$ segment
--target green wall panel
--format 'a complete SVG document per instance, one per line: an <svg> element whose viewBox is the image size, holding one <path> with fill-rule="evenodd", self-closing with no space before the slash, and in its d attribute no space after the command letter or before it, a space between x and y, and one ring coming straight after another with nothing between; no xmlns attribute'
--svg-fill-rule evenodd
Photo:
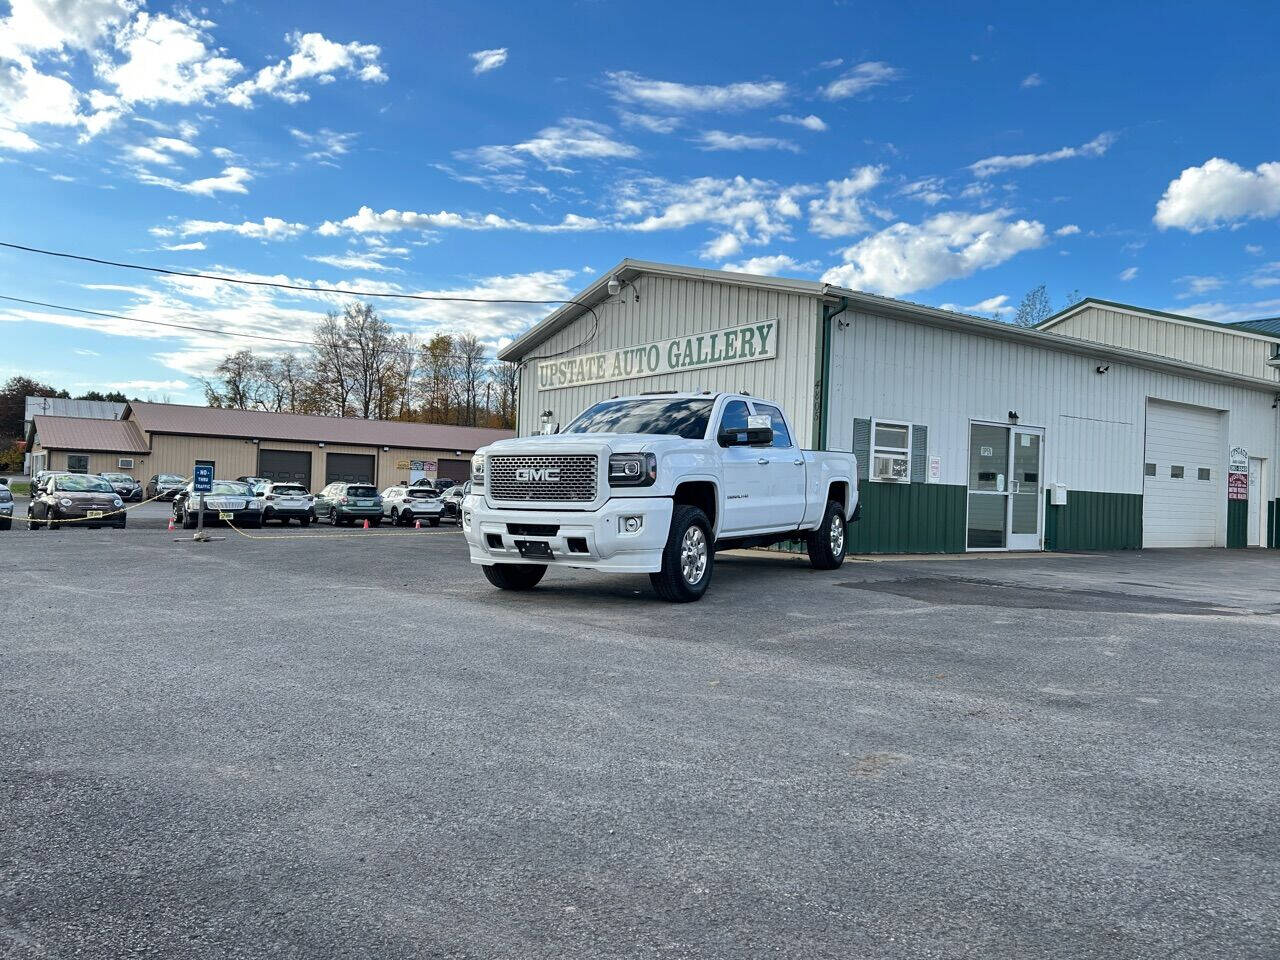
<svg viewBox="0 0 1280 960"><path fill-rule="evenodd" d="M1227 515L1227 548L1243 548L1247 546L1248 530L1248 514L1249 502L1245 500L1229 500Z"/></svg>
<svg viewBox="0 0 1280 960"><path fill-rule="evenodd" d="M1280 516L1280 500L1268 501L1267 508L1267 547L1274 548L1280 547L1280 533L1277 526L1277 517Z"/></svg>
<svg viewBox="0 0 1280 960"><path fill-rule="evenodd" d="M1069 490L1065 507L1048 504L1049 497L1046 493L1045 546L1046 550L1111 550L1140 549L1142 545L1142 495Z"/></svg>
<svg viewBox="0 0 1280 960"><path fill-rule="evenodd" d="M861 512L859 521L849 525L847 547L848 553L961 553L965 551L966 488L962 486L927 483L904 484L861 481L859 485Z"/></svg>

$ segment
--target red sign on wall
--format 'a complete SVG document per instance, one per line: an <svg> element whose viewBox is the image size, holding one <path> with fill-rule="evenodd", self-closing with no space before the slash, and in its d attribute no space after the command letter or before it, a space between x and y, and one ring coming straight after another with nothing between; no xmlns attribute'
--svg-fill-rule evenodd
<svg viewBox="0 0 1280 960"><path fill-rule="evenodd" d="M1230 472L1228 475L1228 500L1248 500L1248 474L1240 472Z"/></svg>

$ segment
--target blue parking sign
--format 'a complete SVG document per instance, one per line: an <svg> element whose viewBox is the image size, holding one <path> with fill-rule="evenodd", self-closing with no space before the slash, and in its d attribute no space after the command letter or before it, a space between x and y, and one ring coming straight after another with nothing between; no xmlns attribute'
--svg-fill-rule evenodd
<svg viewBox="0 0 1280 960"><path fill-rule="evenodd" d="M213 480L213 466L206 464L196 464L193 470L193 493L211 493Z"/></svg>

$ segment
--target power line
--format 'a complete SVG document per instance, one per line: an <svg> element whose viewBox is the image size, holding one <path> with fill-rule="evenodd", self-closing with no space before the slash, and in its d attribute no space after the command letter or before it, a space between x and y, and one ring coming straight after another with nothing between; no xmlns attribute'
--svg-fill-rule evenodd
<svg viewBox="0 0 1280 960"><path fill-rule="evenodd" d="M308 346L312 345L311 341L306 341L236 332L146 319L87 309L20 298L0 294L1 300L100 317L209 334Z"/></svg>
<svg viewBox="0 0 1280 960"><path fill-rule="evenodd" d="M0 300L99 317L171 328L200 333L238 338L244 338L311 347L315 345L314 341L310 341L237 332L183 324L152 320L71 306L21 298L0 294ZM440 356L448 359L476 361L478 358L450 353L448 354L428 354L432 356ZM479 361L486 364L497 363L496 359L482 356Z"/></svg>
<svg viewBox="0 0 1280 960"><path fill-rule="evenodd" d="M112 260L0 241L0 247L52 257L164 275L302 292L329 293L358 297L376 297L417 301L541 305L559 304L579 306L591 313L593 321L592 329L586 338L576 345L548 355L527 358L520 362L522 366L530 360L548 359L574 352L593 341L599 330L599 316L590 304L570 299L554 299L483 298L446 295L398 293L358 290L347 288L311 286L177 270Z"/></svg>

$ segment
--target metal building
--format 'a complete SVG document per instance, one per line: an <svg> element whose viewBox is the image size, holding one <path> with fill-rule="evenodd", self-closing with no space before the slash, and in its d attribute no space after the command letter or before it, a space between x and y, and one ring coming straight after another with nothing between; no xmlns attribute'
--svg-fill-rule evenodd
<svg viewBox="0 0 1280 960"><path fill-rule="evenodd" d="M862 519L849 531L852 552L949 552L1022 549L1108 549L1165 546L1276 546L1280 336L1089 299L1030 329L817 283L626 260L508 346L500 357L522 362L517 431L525 435L565 422L594 402L616 395L656 390L742 390L783 403L805 446L853 451L859 460Z"/></svg>

